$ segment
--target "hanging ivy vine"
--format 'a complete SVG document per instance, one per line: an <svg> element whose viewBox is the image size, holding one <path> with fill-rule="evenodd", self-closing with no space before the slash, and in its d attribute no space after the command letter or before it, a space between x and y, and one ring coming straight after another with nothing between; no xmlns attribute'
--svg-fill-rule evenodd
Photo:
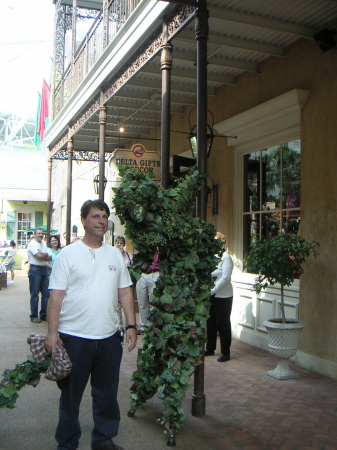
<svg viewBox="0 0 337 450"><path fill-rule="evenodd" d="M16 401L19 396L18 391L22 389L24 386L29 385L36 387L40 380L40 373L45 373L50 364L51 358L48 357L38 363L32 355L24 362L16 365L14 369L6 369L3 374L4 378L0 381L0 408L14 408Z"/></svg>
<svg viewBox="0 0 337 450"><path fill-rule="evenodd" d="M165 190L149 177L134 170L121 168L120 173L123 178L120 187L113 189L115 193L114 204L116 212L125 228L125 233L131 240L136 252L131 270L132 275L138 280L142 271L151 264L155 252L159 249L160 259L160 274L152 297L149 324L146 328L143 340L143 347L138 351L137 368L132 377L130 417L144 403L157 393L163 404L163 416L161 421L169 435L174 436L176 430L182 426L185 418L183 404L184 396L190 388L190 377L201 360L201 353L205 340L204 332L210 304L209 293L214 284L211 276L216 264L214 255L220 251L220 244L214 237L216 232L214 226L193 217L194 208L200 177L197 172L191 173L179 181L175 188Z"/></svg>

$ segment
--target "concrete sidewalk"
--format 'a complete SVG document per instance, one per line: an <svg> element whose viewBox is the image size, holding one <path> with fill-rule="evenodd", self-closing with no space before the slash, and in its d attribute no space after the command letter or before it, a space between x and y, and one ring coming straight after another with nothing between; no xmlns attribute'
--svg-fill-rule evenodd
<svg viewBox="0 0 337 450"><path fill-rule="evenodd" d="M43 450L56 449L54 434L58 418L58 408L59 392L56 383L49 381L42 377L39 385L35 388L27 386L21 390L14 409L0 409L0 450ZM46 322L36 324L30 322L29 313L29 290L27 274L17 270L14 284L0 290L0 325L1 347L0 372L1 379L5 369L13 369L17 363L25 361L30 353L29 347L26 342L27 336L33 333L46 334L47 328ZM150 449L163 450L168 448L166 444L167 439L163 432L163 427L155 420L161 417L161 406L159 401L155 398L132 418L127 417L127 412L130 406L129 389L131 385L129 373L123 371L125 349L120 376L119 400L121 411L121 422L119 434L115 441L126 450L146 450ZM90 450L90 435L92 428L91 400L90 387L88 387L82 400L80 418L82 429L82 434L79 450ZM187 428L183 428L178 434L176 448L202 450L210 448L203 441ZM135 348L133 355L132 371L135 370L137 352Z"/></svg>

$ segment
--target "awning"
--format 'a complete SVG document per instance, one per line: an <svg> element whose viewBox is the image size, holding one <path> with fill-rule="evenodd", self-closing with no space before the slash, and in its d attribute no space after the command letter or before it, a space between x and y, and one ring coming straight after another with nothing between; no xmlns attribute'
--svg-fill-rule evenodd
<svg viewBox="0 0 337 450"><path fill-rule="evenodd" d="M43 226L39 226L25 230L26 234L28 232L33 232L37 229L42 229L45 234L47 233L47 225L41 225ZM53 234L57 233L58 230L54 229L50 229L50 233Z"/></svg>

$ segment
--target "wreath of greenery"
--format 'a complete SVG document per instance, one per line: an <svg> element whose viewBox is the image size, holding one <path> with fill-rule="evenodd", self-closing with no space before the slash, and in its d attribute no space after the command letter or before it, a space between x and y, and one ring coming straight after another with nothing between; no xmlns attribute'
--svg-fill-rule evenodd
<svg viewBox="0 0 337 450"><path fill-rule="evenodd" d="M214 285L211 275L216 266L214 255L221 250L220 242L214 238L216 232L214 226L193 217L194 208L200 177L197 172L190 173L178 182L176 187L165 190L149 177L134 170L120 168L120 172L123 177L120 187L113 189L115 193L114 204L116 212L125 228L125 233L131 240L136 252L131 272L136 280L140 277L142 271L151 264L155 252L159 250L160 260L160 276L157 281L151 303L152 308L143 339L143 347L138 351L137 368L132 377L130 416L134 416L136 409L157 393L164 406L161 422L171 437L175 435L175 431L181 427L185 418L183 402L186 393L190 387L189 380L196 367L201 361L201 354L205 339L205 329L210 307L210 290ZM147 217L135 222L133 211L142 205ZM152 226L146 219L150 215Z"/></svg>

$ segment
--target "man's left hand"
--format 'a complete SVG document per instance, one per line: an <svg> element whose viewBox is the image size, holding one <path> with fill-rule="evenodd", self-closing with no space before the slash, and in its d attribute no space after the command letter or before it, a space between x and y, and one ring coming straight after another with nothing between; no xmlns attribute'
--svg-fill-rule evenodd
<svg viewBox="0 0 337 450"><path fill-rule="evenodd" d="M137 330L132 328L129 328L126 332L125 342L128 347L128 351L130 352L131 351L136 347L137 341Z"/></svg>

